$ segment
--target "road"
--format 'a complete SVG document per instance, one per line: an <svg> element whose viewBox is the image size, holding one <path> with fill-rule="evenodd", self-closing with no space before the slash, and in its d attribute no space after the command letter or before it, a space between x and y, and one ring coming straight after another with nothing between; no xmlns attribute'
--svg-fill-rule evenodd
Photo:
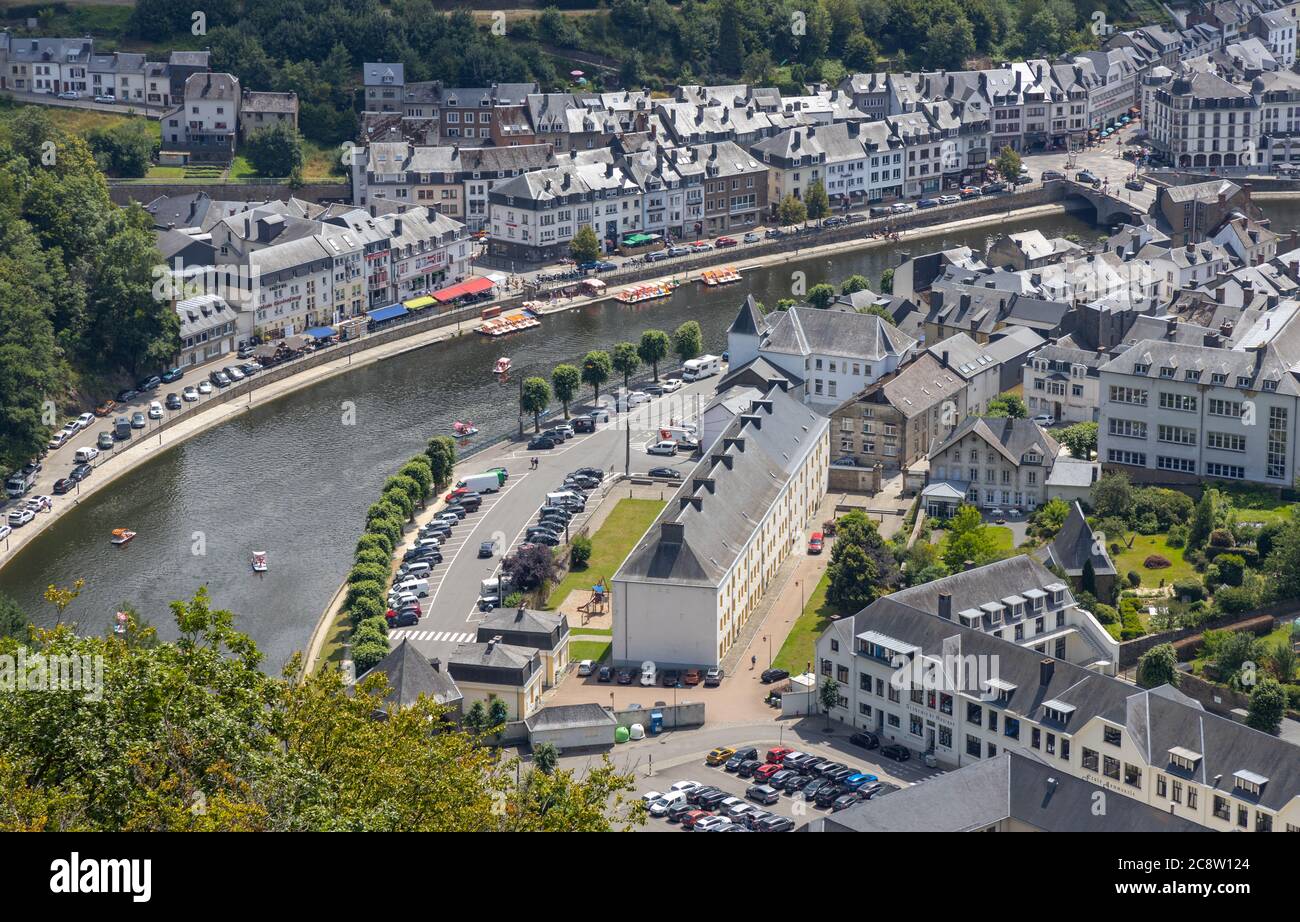
<svg viewBox="0 0 1300 922"><path fill-rule="evenodd" d="M1112 195L1131 203L1145 212L1155 199L1156 186L1150 182L1140 191L1126 189L1123 184L1140 169L1132 162L1124 159L1119 155L1128 145L1129 138L1139 128L1135 126L1114 137L1106 142L1074 153L1072 162L1068 152L1058 151L1023 155L1022 162L1038 180L1044 170L1058 170L1072 179L1080 171L1087 170L1103 180L1103 188Z"/></svg>
<svg viewBox="0 0 1300 922"><path fill-rule="evenodd" d="M477 606L481 581L500 573L500 551L490 559L477 557L480 543L491 540L507 553L521 542L548 492L559 490L566 474L582 466L623 473L630 431L630 469L634 474L655 467L671 467L685 472L696 462L685 452L671 458L646 454L645 446L658 440L657 427L671 421L694 420L713 394L719 378L714 377L681 388L621 415L611 412L611 423L601 425L594 434L580 434L549 451L528 451L522 442L512 442L474 457L482 471L502 464L511 474L500 492L485 495L480 510L465 517L453 530L451 538L442 547L444 562L434 567L429 577L429 595L419 601L423 612L419 626L391 630L390 643L408 639L423 655L444 657L459 644L471 641L483 616ZM589 495L585 513L571 522L571 531L581 527L616 482L610 476L600 490ZM417 532L413 529L406 537L397 557L415 543ZM426 522L442 507L441 501L419 518ZM530 470L531 459L538 458L539 468Z"/></svg>

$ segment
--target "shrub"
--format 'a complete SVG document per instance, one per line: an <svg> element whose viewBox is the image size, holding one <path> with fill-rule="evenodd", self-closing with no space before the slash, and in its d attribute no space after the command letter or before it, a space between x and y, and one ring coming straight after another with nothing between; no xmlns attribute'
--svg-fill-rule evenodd
<svg viewBox="0 0 1300 922"><path fill-rule="evenodd" d="M355 598L348 607L349 614L353 623L358 625L367 620L378 616L382 621L386 609L382 601L370 595L363 595Z"/></svg>
<svg viewBox="0 0 1300 922"><path fill-rule="evenodd" d="M1229 529L1216 529L1211 532L1208 543L1214 547L1231 547L1235 542L1234 537Z"/></svg>
<svg viewBox="0 0 1300 922"><path fill-rule="evenodd" d="M1102 603L1098 603L1090 609L1102 624L1112 624L1119 622L1119 614L1112 606Z"/></svg>
<svg viewBox="0 0 1300 922"><path fill-rule="evenodd" d="M1142 565L1148 569L1160 569L1170 567L1172 563L1166 558L1157 554L1147 555Z"/></svg>
<svg viewBox="0 0 1300 922"><path fill-rule="evenodd" d="M350 611L354 610L357 600L363 598L373 598L377 604L381 605L385 602L384 589L382 583L371 581L358 582L350 585L345 599L344 608Z"/></svg>
<svg viewBox="0 0 1300 922"><path fill-rule="evenodd" d="M386 535L367 531L358 539L356 550L358 554L367 549L377 549L383 552L386 556L391 557L393 545Z"/></svg>
<svg viewBox="0 0 1300 922"><path fill-rule="evenodd" d="M386 569L391 561L391 555L384 552L381 548L368 546L360 549L355 553L354 562L357 564L374 564Z"/></svg>
<svg viewBox="0 0 1300 922"><path fill-rule="evenodd" d="M352 647L352 655L356 673L359 677L383 659L389 652L387 642L369 639Z"/></svg>
<svg viewBox="0 0 1300 922"><path fill-rule="evenodd" d="M347 577L347 581L350 585L366 581L372 581L382 583L387 580L389 574L387 568L373 563L360 563L353 566Z"/></svg>
<svg viewBox="0 0 1300 922"><path fill-rule="evenodd" d="M359 646L372 641L380 643L386 643L386 622L384 618L369 618L359 624L352 638L353 645ZM375 623L380 621L384 626L380 626Z"/></svg>
<svg viewBox="0 0 1300 922"><path fill-rule="evenodd" d="M1225 614L1239 614L1249 611L1255 607L1255 600L1252 593L1248 590L1240 587L1225 586L1217 591L1214 596L1214 602L1219 611Z"/></svg>
<svg viewBox="0 0 1300 922"><path fill-rule="evenodd" d="M570 561L572 568L581 569L586 567L592 555L592 543L590 537L579 535L572 540L570 547Z"/></svg>
<svg viewBox="0 0 1300 922"><path fill-rule="evenodd" d="M1176 580L1173 585L1174 596L1189 602L1196 602L1204 599L1204 590L1202 585L1199 581L1192 579Z"/></svg>
<svg viewBox="0 0 1300 922"><path fill-rule="evenodd" d="M1171 527L1168 532L1166 540L1167 545L1172 548L1182 548L1186 546L1188 537L1188 530L1186 526L1179 524Z"/></svg>
<svg viewBox="0 0 1300 922"><path fill-rule="evenodd" d="M1234 587L1241 586L1246 564L1244 559L1241 555L1232 553L1225 553L1216 558L1215 565L1218 569L1220 578L1222 582Z"/></svg>
<svg viewBox="0 0 1300 922"><path fill-rule="evenodd" d="M1127 575L1130 586L1135 588L1141 586L1141 577L1140 573L1134 570L1130 570Z"/></svg>
<svg viewBox="0 0 1300 922"><path fill-rule="evenodd" d="M508 594L503 601L503 608L510 610L517 610L523 604L524 598L524 594L519 591L515 591Z"/></svg>

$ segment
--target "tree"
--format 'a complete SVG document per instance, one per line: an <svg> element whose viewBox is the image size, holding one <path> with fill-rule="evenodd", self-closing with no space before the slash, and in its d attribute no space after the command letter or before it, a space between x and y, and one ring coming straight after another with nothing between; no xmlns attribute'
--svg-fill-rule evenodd
<svg viewBox="0 0 1300 922"><path fill-rule="evenodd" d="M1287 637L1278 643L1269 653L1269 662L1274 673L1280 682L1288 684L1292 682L1296 672L1298 659L1300 659L1295 651L1291 637Z"/></svg>
<svg viewBox="0 0 1300 922"><path fill-rule="evenodd" d="M420 485L421 506L429 495L433 487L432 469L427 456L419 455L406 463L399 469L398 474L416 481Z"/></svg>
<svg viewBox="0 0 1300 922"><path fill-rule="evenodd" d="M1275 735L1280 732L1282 719L1285 713L1288 702L1286 691L1279 682L1271 677L1264 677L1251 692L1246 720L1247 725L1257 730Z"/></svg>
<svg viewBox="0 0 1300 922"><path fill-rule="evenodd" d="M553 369L551 377L552 390L556 398L562 403L564 419L569 419L569 403L575 397L582 382L582 373L576 366L569 364L560 364Z"/></svg>
<svg viewBox="0 0 1300 922"><path fill-rule="evenodd" d="M1098 440L1098 424L1094 422L1081 422L1065 428L1059 434L1059 441L1065 445L1073 457L1082 460L1090 460L1097 448Z"/></svg>
<svg viewBox="0 0 1300 922"><path fill-rule="evenodd" d="M613 373L612 361L608 352L601 350L592 350L585 355L581 375L582 380L593 388L593 403L598 404L599 400L600 389L611 377Z"/></svg>
<svg viewBox="0 0 1300 922"><path fill-rule="evenodd" d="M575 234L570 243L570 255L580 265L598 260L601 254L600 242L593 228L589 225L583 225Z"/></svg>
<svg viewBox="0 0 1300 922"><path fill-rule="evenodd" d="M159 140L150 132L144 119L130 119L110 127L91 130L87 136L87 141L94 154L99 169L108 174L125 178L140 178L145 176L159 147Z"/></svg>
<svg viewBox="0 0 1300 922"><path fill-rule="evenodd" d="M836 297L834 288L830 284L820 283L809 290L807 297L809 304L818 309L824 310L828 308Z"/></svg>
<svg viewBox="0 0 1300 922"><path fill-rule="evenodd" d="M804 223L808 218L808 212L804 203L789 193L780 203L778 210L778 218L781 226L787 226Z"/></svg>
<svg viewBox="0 0 1300 922"><path fill-rule="evenodd" d="M573 570L581 570L586 568L591 557L593 548L591 539L584 535L577 535L570 543L570 563Z"/></svg>
<svg viewBox="0 0 1300 922"><path fill-rule="evenodd" d="M521 398L521 411L534 417L535 432L540 432L540 417L547 409L552 399L551 388L545 379L540 377L530 377L523 380Z"/></svg>
<svg viewBox="0 0 1300 922"><path fill-rule="evenodd" d="M924 54L928 66L940 69L960 70L964 66L966 59L975 54L976 46L972 26L965 16L958 13L955 18L940 19L931 25L926 35Z"/></svg>
<svg viewBox="0 0 1300 922"><path fill-rule="evenodd" d="M544 545L534 545L518 551L502 561L502 570L514 587L521 590L541 590L555 579L557 571L557 564L550 548Z"/></svg>
<svg viewBox="0 0 1300 922"><path fill-rule="evenodd" d="M977 508L968 504L962 504L946 524L947 533L943 560L950 571L956 572L962 569L965 561L970 560L980 566L1000 558L996 540L988 527L984 524Z"/></svg>
<svg viewBox="0 0 1300 922"><path fill-rule="evenodd" d="M1176 651L1171 643L1164 643L1151 648L1139 657L1136 681L1141 688L1155 688L1166 684L1176 687L1179 681L1178 662Z"/></svg>
<svg viewBox="0 0 1300 922"><path fill-rule="evenodd" d="M819 688L819 700L827 719L827 729L830 729L831 710L839 704L839 687L834 679L827 675Z"/></svg>
<svg viewBox="0 0 1300 922"><path fill-rule="evenodd" d="M877 595L875 587L879 580L879 570L864 548L857 545L846 545L839 559L831 563L827 571L829 579L826 598L842 614L855 613L870 604Z"/></svg>
<svg viewBox="0 0 1300 922"><path fill-rule="evenodd" d="M654 382L658 382L658 364L670 353L670 341L668 335L661 330L651 329L643 332L638 347L638 355L643 362L652 366Z"/></svg>
<svg viewBox="0 0 1300 922"><path fill-rule="evenodd" d="M879 289L882 294L893 294L894 268L888 268L882 271L881 279Z"/></svg>
<svg viewBox="0 0 1300 922"><path fill-rule="evenodd" d="M1028 411L1023 399L1017 395L1008 393L997 396L990 400L987 411L984 415L990 418L1001 418L1024 419L1028 417Z"/></svg>
<svg viewBox="0 0 1300 922"><path fill-rule="evenodd" d="M625 390L630 387L630 376L638 371L641 365L641 359L638 354L637 345L630 342L620 342L615 344L611 354L612 365L614 370L623 376Z"/></svg>
<svg viewBox="0 0 1300 922"><path fill-rule="evenodd" d="M487 708L487 729L498 732L504 728L509 716L508 706L502 699L493 697Z"/></svg>
<svg viewBox="0 0 1300 922"><path fill-rule="evenodd" d="M0 592L0 638L11 638L23 641L27 640L29 623L27 616L17 602L12 597Z"/></svg>
<svg viewBox="0 0 1300 922"><path fill-rule="evenodd" d="M260 176L271 178L284 178L301 171L304 161L301 138L295 128L288 122L279 122L272 126L258 131L244 141L241 151Z"/></svg>
<svg viewBox="0 0 1300 922"><path fill-rule="evenodd" d="M1069 515L1071 510L1071 505L1058 497L1054 497L1040 507L1033 513L1031 519L1041 537L1053 537L1060 531Z"/></svg>
<svg viewBox="0 0 1300 922"><path fill-rule="evenodd" d="M1022 160L1019 154L1007 145L1001 151L996 161L996 165L999 173L1007 181L1015 180L1019 177L1022 166Z"/></svg>
<svg viewBox="0 0 1300 922"><path fill-rule="evenodd" d="M449 436L435 436L428 441L425 451L425 456L429 459L434 489L442 490L450 484L456 460L456 448L455 441Z"/></svg>
<svg viewBox="0 0 1300 922"><path fill-rule="evenodd" d="M548 742L542 742L533 747L532 758L535 769L545 775L553 775L558 765L559 752L555 744Z"/></svg>
<svg viewBox="0 0 1300 922"><path fill-rule="evenodd" d="M61 623L66 610L79 596L86 580L78 578L71 587L60 587L54 584L48 586L43 595L44 599L56 608L57 616L56 623Z"/></svg>
<svg viewBox="0 0 1300 922"><path fill-rule="evenodd" d="M1084 560L1080 578L1080 587L1083 591L1095 596L1097 595L1096 575L1094 566L1090 556Z"/></svg>
<svg viewBox="0 0 1300 922"><path fill-rule="evenodd" d="M1216 526L1218 517L1216 506L1217 500L1217 491L1206 488L1196 506L1189 530L1188 539L1188 546L1195 548L1199 548L1206 542Z"/></svg>
<svg viewBox="0 0 1300 922"><path fill-rule="evenodd" d="M815 221L828 216L831 212L830 202L824 185L819 179L809 184L805 194L805 204L807 217Z"/></svg>
<svg viewBox="0 0 1300 922"><path fill-rule="evenodd" d="M1127 475L1121 472L1102 475L1091 487L1091 506L1098 519L1117 518L1126 520L1133 507L1133 490ZM1110 538L1118 538L1123 532L1107 533Z"/></svg>
<svg viewBox="0 0 1300 922"><path fill-rule="evenodd" d="M855 274L850 276L841 283L840 294L846 296L851 295L858 292L870 289L870 284L868 280L865 276L859 274Z"/></svg>
<svg viewBox="0 0 1300 922"><path fill-rule="evenodd" d="M679 360L683 363L700 355L703 349L703 336L701 327L697 321L691 320L683 323L675 331L673 341L674 350Z"/></svg>

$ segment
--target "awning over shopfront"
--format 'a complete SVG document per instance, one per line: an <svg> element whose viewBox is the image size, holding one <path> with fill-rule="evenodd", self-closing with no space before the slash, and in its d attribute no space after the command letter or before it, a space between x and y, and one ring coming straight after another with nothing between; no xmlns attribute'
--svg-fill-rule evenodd
<svg viewBox="0 0 1300 922"><path fill-rule="evenodd" d="M367 312L367 315L372 322L381 322L397 318L405 315L409 312L404 305L398 304L390 305L390 306Z"/></svg>
<svg viewBox="0 0 1300 922"><path fill-rule="evenodd" d="M416 311L428 308L433 306L437 303L433 297L429 296L424 296L403 302L404 306L410 311Z"/></svg>
<svg viewBox="0 0 1300 922"><path fill-rule="evenodd" d="M305 331L305 335L309 336L316 339L323 339L337 335L337 331L332 327L324 326L310 328Z"/></svg>
<svg viewBox="0 0 1300 922"><path fill-rule="evenodd" d="M434 292L432 297L440 302L447 303L464 296L481 294L491 290L494 284L491 279L480 277L476 277Z"/></svg>

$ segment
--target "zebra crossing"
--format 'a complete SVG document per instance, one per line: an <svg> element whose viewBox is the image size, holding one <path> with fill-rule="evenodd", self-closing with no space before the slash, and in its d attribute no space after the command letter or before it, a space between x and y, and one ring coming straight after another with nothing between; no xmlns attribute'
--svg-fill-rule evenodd
<svg viewBox="0 0 1300 922"><path fill-rule="evenodd" d="M413 629L397 629L389 632L390 643L395 643L401 640L453 643L457 644L473 642L477 635L473 633Z"/></svg>

